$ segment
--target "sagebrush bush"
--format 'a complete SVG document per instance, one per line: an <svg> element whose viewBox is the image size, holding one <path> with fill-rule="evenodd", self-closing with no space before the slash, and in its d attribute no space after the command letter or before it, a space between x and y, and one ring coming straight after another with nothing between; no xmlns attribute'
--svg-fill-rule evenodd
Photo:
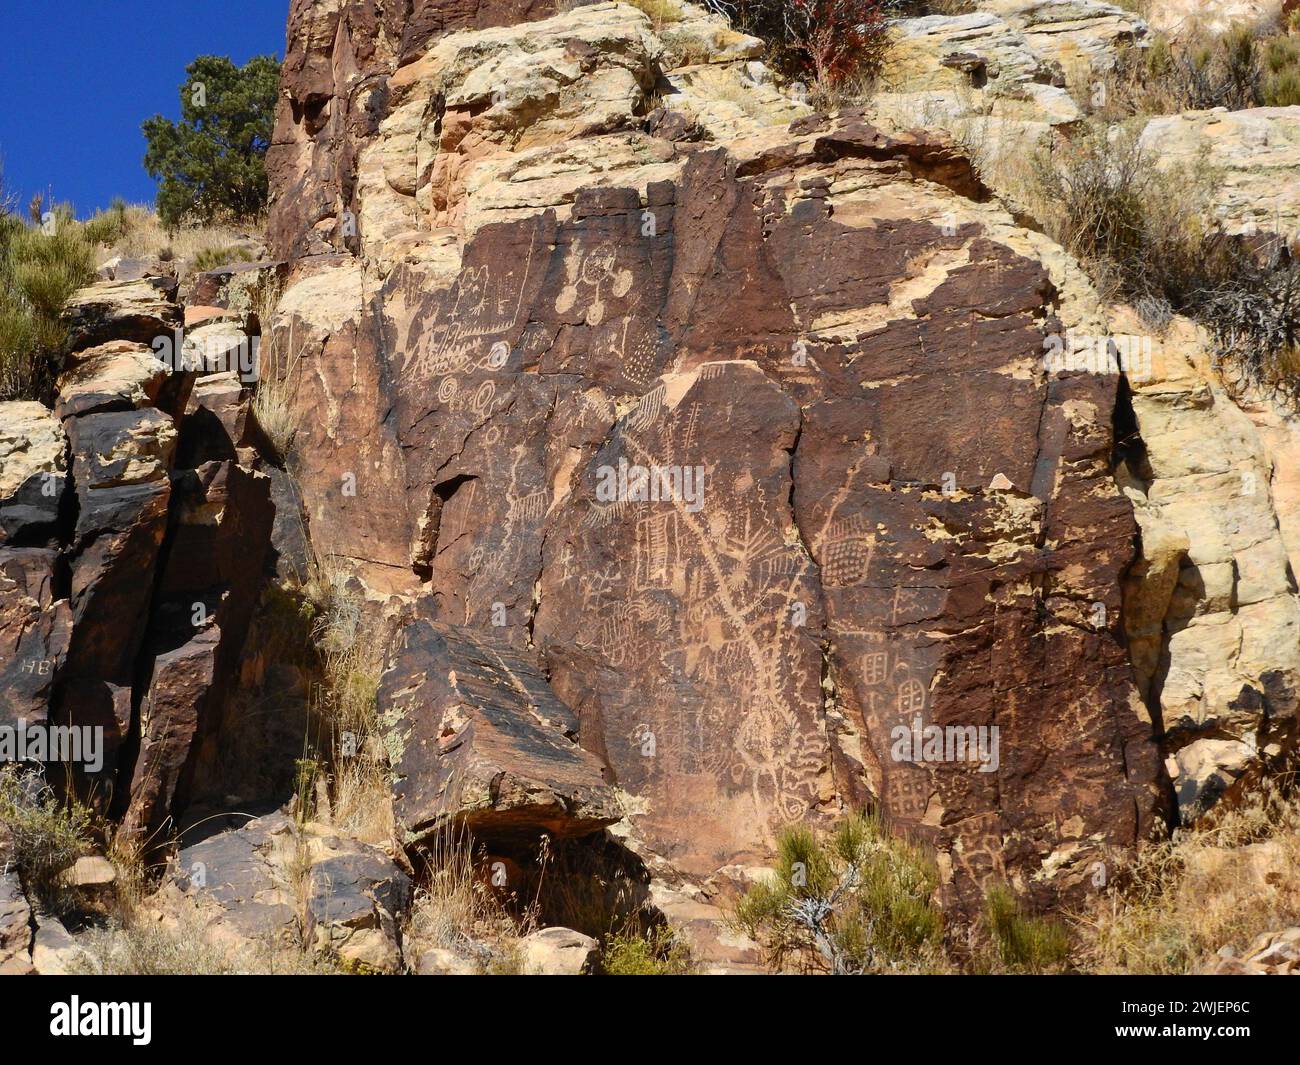
<svg viewBox="0 0 1300 1065"><path fill-rule="evenodd" d="M200 250L194 257L192 261L192 268L194 272L201 273L239 262L248 262L253 260L254 256L246 247L238 245L219 247L207 247Z"/></svg>
<svg viewBox="0 0 1300 1065"><path fill-rule="evenodd" d="M1075 917L1080 942L1079 959L1084 970L1103 973L1182 974L1193 972L1226 945L1242 953L1258 935L1278 931L1300 922L1300 801L1275 780L1254 796L1249 803L1232 809L1218 809L1196 829L1145 849L1126 867L1117 868L1110 890Z"/></svg>
<svg viewBox="0 0 1300 1065"><path fill-rule="evenodd" d="M70 891L61 881L60 874L87 852L91 840L93 819L89 809L74 800L61 801L41 778L15 765L0 767L0 828L9 839L13 860L19 871L25 890L47 909L57 914L63 914L73 907L74 900Z"/></svg>
<svg viewBox="0 0 1300 1065"><path fill-rule="evenodd" d="M1260 35L1250 27L1235 24L1222 34L1196 33L1172 38L1156 35L1146 47L1131 47L1121 50L1114 70L1106 76L1105 102L1098 112L1112 120L1135 115L1169 114L1220 107L1237 110L1261 106L1288 106L1300 102L1300 42L1286 34Z"/></svg>
<svg viewBox="0 0 1300 1065"><path fill-rule="evenodd" d="M1139 308L1161 308L1186 315L1201 324L1213 338L1219 359L1227 360L1250 380L1295 396L1298 383L1294 371L1300 340L1300 271L1287 244L1279 239L1259 241L1227 234L1214 223L1213 189L1217 178L1207 170L1159 170L1130 131L1096 126L1050 154L1039 153L1032 167L1032 210L1049 234L1081 260L1105 297L1126 299Z"/></svg>
<svg viewBox="0 0 1300 1065"><path fill-rule="evenodd" d="M790 964L842 974L933 968L941 964L943 917L931 898L939 883L936 866L920 847L893 836L875 815L854 814L842 821L828 838L821 838L805 825L790 826L779 835L774 877L751 888L738 904L733 919L738 928L761 944L770 965L780 967Z"/></svg>
<svg viewBox="0 0 1300 1065"><path fill-rule="evenodd" d="M734 19L739 28L768 42L773 63L788 76L811 78L821 91L830 91L847 82L871 75L879 68L888 46L887 18L897 5L889 0L736 0Z"/></svg>
<svg viewBox="0 0 1300 1065"><path fill-rule="evenodd" d="M46 222L29 226L14 215L0 211L0 400L41 399L49 389L66 333L60 316L68 296L94 279L94 251L83 224L77 222L66 204L50 212Z"/></svg>

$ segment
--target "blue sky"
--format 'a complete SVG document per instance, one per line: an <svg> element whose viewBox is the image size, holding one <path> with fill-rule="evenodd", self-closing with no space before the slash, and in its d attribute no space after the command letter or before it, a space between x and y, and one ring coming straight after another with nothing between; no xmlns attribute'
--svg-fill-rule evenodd
<svg viewBox="0 0 1300 1065"><path fill-rule="evenodd" d="M52 188L56 199L71 201L83 218L120 195L132 202L152 203L156 187L141 165L146 145L139 128L144 119L156 113L179 118L179 90L186 65L198 54L226 55L239 65L258 54L283 55L289 0L52 0L41 3L0 0L0 151L6 189L17 195L23 210L34 193Z"/></svg>

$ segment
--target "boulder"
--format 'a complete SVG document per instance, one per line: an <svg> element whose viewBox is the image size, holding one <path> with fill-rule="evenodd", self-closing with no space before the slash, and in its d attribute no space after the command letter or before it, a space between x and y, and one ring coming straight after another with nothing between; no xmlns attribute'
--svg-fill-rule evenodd
<svg viewBox="0 0 1300 1065"><path fill-rule="evenodd" d="M196 274L189 282L186 302L189 307L205 306L244 316L255 311L257 299L262 292L284 280L286 263L264 261L236 263Z"/></svg>
<svg viewBox="0 0 1300 1065"><path fill-rule="evenodd" d="M67 440L58 419L41 404L35 402L13 401L0 403L0 544L19 546L45 546L57 542L59 515L66 485Z"/></svg>
<svg viewBox="0 0 1300 1065"><path fill-rule="evenodd" d="M599 945L595 939L568 928L550 927L528 934L519 942L523 975L582 975L591 971L599 956Z"/></svg>
<svg viewBox="0 0 1300 1065"><path fill-rule="evenodd" d="M1223 33L1234 24L1265 25L1276 20L1280 15L1294 6L1284 0L1153 0L1144 6L1144 16L1153 29L1170 35L1193 34L1204 32Z"/></svg>
<svg viewBox="0 0 1300 1065"><path fill-rule="evenodd" d="M475 841L490 845L534 845L543 832L560 838L591 834L621 817L614 793L602 777L602 762L572 741L577 720L549 689L536 659L491 633L420 621L404 625L380 686L379 707L393 761L395 814L410 846L450 831L466 830Z"/></svg>
<svg viewBox="0 0 1300 1065"><path fill-rule="evenodd" d="M1300 106L1251 108L1232 112L1221 108L1151 118L1142 130L1137 147L1159 168L1186 173L1199 168L1213 176L1214 219L1226 232L1251 236L1277 234L1292 242L1300 231Z"/></svg>
<svg viewBox="0 0 1300 1065"><path fill-rule="evenodd" d="M446 948L430 948L419 955L415 969L416 975L479 975L482 971L479 965L472 960Z"/></svg>
<svg viewBox="0 0 1300 1065"><path fill-rule="evenodd" d="M158 256L132 257L119 255L111 258L99 266L97 272L101 280L122 282L143 280L152 277L162 277L175 276L175 266L169 261L165 261Z"/></svg>
<svg viewBox="0 0 1300 1065"><path fill-rule="evenodd" d="M110 411L130 410L154 405L169 375L169 370L146 344L118 340L83 349L69 356L58 379L58 395L54 413L60 418Z"/></svg>
<svg viewBox="0 0 1300 1065"><path fill-rule="evenodd" d="M1300 975L1300 925L1274 932L1262 933L1253 940L1244 955L1238 957L1229 946L1203 964L1198 971L1208 975Z"/></svg>
<svg viewBox="0 0 1300 1065"><path fill-rule="evenodd" d="M45 976L64 976L77 974L84 962L85 953L61 921L50 914L40 914L34 937L32 949L32 964L37 974Z"/></svg>
<svg viewBox="0 0 1300 1065"><path fill-rule="evenodd" d="M283 950L304 947L366 971L396 972L402 969L400 927L411 898L408 878L381 849L345 838L316 823L300 825L281 813L252 820L237 830L225 831L182 849L164 887L147 902L167 922L176 922L196 909L204 921L204 938L227 947Z"/></svg>
<svg viewBox="0 0 1300 1065"><path fill-rule="evenodd" d="M100 855L84 855L76 860L60 877L68 887L89 892L95 892L112 888L117 879L117 872L111 861Z"/></svg>
<svg viewBox="0 0 1300 1065"><path fill-rule="evenodd" d="M182 323L181 307L172 300L176 290L175 278L150 277L138 280L100 282L74 292L65 305L64 320L68 330L67 350L72 352L114 341L125 341L149 346L158 338L172 336Z"/></svg>

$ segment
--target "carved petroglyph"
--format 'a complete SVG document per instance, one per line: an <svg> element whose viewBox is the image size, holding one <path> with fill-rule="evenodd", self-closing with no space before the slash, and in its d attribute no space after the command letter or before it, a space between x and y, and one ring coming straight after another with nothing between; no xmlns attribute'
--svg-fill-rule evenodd
<svg viewBox="0 0 1300 1065"><path fill-rule="evenodd" d="M718 471L705 464L703 507L667 495L655 502L590 501L580 529L610 540L623 532L630 538L628 564L591 573L565 573L581 589L583 605L606 619L585 641L613 668L628 665L627 646L645 646L646 635L653 633L666 696L647 698L635 724L653 731L659 755L637 766L643 785L660 794L672 795L678 776L703 775L751 797L755 817L768 828L805 816L818 800L818 778L826 755L816 729L818 680L805 657L792 651L799 637L794 606L813 599L811 561L798 546L787 543L773 521L784 501L770 497L771 488L747 473L717 481ZM688 381L659 382L617 426L611 443L592 467L626 462L649 468L693 465L700 455L704 405L689 392L726 371L709 364Z"/></svg>
<svg viewBox="0 0 1300 1065"><path fill-rule="evenodd" d="M554 305L557 313L564 315L580 304L584 308L583 321L590 326L598 326L604 321L607 309L606 297L622 299L631 289L635 274L630 270L617 268L617 252L613 243L603 243L583 253L575 248L571 250L565 262L566 282L557 297Z"/></svg>
<svg viewBox="0 0 1300 1065"><path fill-rule="evenodd" d="M535 233L519 270L495 278L487 265L465 268L455 283L454 295L446 312L435 316L428 324L418 317L405 340L407 356L403 372L413 381L501 368L499 348L494 352L494 345L518 330L527 315L526 296L540 238ZM439 385L440 400L446 389L455 392L455 382L450 385L444 379Z"/></svg>

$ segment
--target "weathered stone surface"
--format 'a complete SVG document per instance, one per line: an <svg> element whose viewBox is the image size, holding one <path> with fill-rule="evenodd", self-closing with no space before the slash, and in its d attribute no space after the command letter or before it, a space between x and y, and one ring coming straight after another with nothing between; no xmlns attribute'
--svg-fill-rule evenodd
<svg viewBox="0 0 1300 1065"><path fill-rule="evenodd" d="M879 91L866 104L873 119L895 129L923 128L945 131L967 148L987 173L1014 168L1029 150L1050 146L1057 130L1069 135L1071 126L1081 121L1102 75L1113 67L1123 47L1146 44L1147 28L1144 20L1114 5L1083 0L997 0L965 15L900 19L891 28L892 46L885 56Z"/></svg>
<svg viewBox="0 0 1300 1065"><path fill-rule="evenodd" d="M17 871L12 864L12 845L6 829L0 827L0 975L28 975L34 971L31 964L30 949L33 936L33 925L31 909L21 886Z"/></svg>
<svg viewBox="0 0 1300 1065"><path fill-rule="evenodd" d="M1188 322L1179 320L1166 336L1151 342L1150 372L1133 380L1131 401L1142 444L1120 475L1141 527L1142 558L1130 577L1125 620L1139 686L1160 726L1164 751L1172 756L1173 780L1183 821L1189 824L1253 766L1262 767L1293 746L1300 698L1300 600L1269 485L1275 472L1270 454L1249 416L1234 403L1213 370L1208 339ZM1133 318L1117 317L1116 332L1136 332L1141 328Z"/></svg>
<svg viewBox="0 0 1300 1065"><path fill-rule="evenodd" d="M388 733L387 745L393 757L395 814L411 844L453 827L489 844L529 844L545 832L560 838L596 832L622 816L613 793L602 777L602 762L571 740L577 721L551 691L535 660L495 634L416 621L404 626L380 687L379 705Z"/></svg>
<svg viewBox="0 0 1300 1065"><path fill-rule="evenodd" d="M1215 177L1214 198L1217 219L1229 233L1283 234L1291 241L1300 230L1300 106L1253 108L1239 111L1211 110L1151 118L1138 140L1140 150L1158 167L1188 173L1200 166Z"/></svg>
<svg viewBox="0 0 1300 1065"><path fill-rule="evenodd" d="M58 396L54 413L60 418L109 411L129 410L151 405L157 399L169 372L148 345L127 341L111 341L70 355L58 379Z"/></svg>
<svg viewBox="0 0 1300 1065"><path fill-rule="evenodd" d="M271 261L235 263L195 275L190 281L186 293L186 304L192 306L198 305L218 308L244 315L254 312L256 299L266 288L283 281L287 264Z"/></svg>
<svg viewBox="0 0 1300 1065"><path fill-rule="evenodd" d="M1213 957L1202 963L1197 972L1210 975L1300 975L1300 925L1276 931L1262 933L1255 937L1240 955L1230 945L1223 948Z"/></svg>
<svg viewBox="0 0 1300 1065"><path fill-rule="evenodd" d="M261 591L273 519L269 478L228 461L209 461L195 469L174 473L168 552L158 581L145 652L153 661L139 715L139 751L130 780L129 803L123 819L123 832L153 839L185 805L206 743L214 743L224 701L237 678L237 664L254 606Z"/></svg>
<svg viewBox="0 0 1300 1065"><path fill-rule="evenodd" d="M150 277L160 277L174 275L175 271L174 264L169 261L165 262L157 256L133 257L119 255L109 259L98 267L97 274L102 280L123 282L143 280Z"/></svg>
<svg viewBox="0 0 1300 1065"><path fill-rule="evenodd" d="M1110 846L1131 847L1157 826L1167 780L1121 639L1121 591L1136 532L1131 505L1110 477L1117 376L1045 370L1044 339L1068 327L1102 331L1097 300L1059 247L1014 225L959 154L922 134L889 137L852 112L780 126L693 124L714 143L647 135L631 121L655 69L703 101L729 94L746 59L705 63L719 75L690 73L626 7L605 4L506 31L463 31L412 46L399 63L369 54L388 79L362 129L354 98L327 77L319 107L352 123L321 122L316 151L344 164L328 179L304 166L275 186L281 224L291 203L330 202L314 235L284 238L283 254L323 244L345 205L357 218L359 260L297 259L275 334L306 346L297 395L311 438L301 473L311 532L377 596L413 597L435 626L407 631L386 681L385 701L437 707L451 700L450 666L399 665L432 630L544 657L550 691L517 695L518 718L559 698L576 716L579 742L604 762L646 847L692 878L767 860L779 828L870 800L939 849L944 898L973 914L989 878L1008 878L1050 900L1086 887L1088 864ZM896 759L898 729L935 725L986 739L985 760ZM408 771L396 799L407 826L448 816L438 774L425 794ZM1059 56L1081 11L1067 4L1013 26ZM665 471L677 494L618 492L621 465ZM435 749L441 709L402 753ZM590 33L610 37L609 55L581 58ZM339 59L351 48L318 37L312 47ZM495 97L492 69L516 72ZM357 175L345 198L337 174Z"/></svg>
<svg viewBox="0 0 1300 1065"><path fill-rule="evenodd" d="M66 655L71 628L71 618L67 603L56 596L54 574L57 558L51 550L1 548L0 553L0 659L0 727L17 728L20 721L34 726L45 725L54 691L54 683Z"/></svg>
<svg viewBox="0 0 1300 1065"><path fill-rule="evenodd" d="M553 0L419 0L398 8L365 0L321 6L310 0L294 0L289 11L288 40L281 81L285 103L278 110L267 165L272 191L269 243L272 255L282 259L342 250L347 239L341 220L356 187L356 151L373 132L377 116L385 110L385 79L398 65L421 54L432 38L457 29L506 26L555 13Z"/></svg>
<svg viewBox="0 0 1300 1065"><path fill-rule="evenodd" d="M172 419L152 409L94 414L69 419L66 425L72 449L78 511L72 550L69 598L73 627L58 697L58 722L103 728L109 769L116 767L114 757L129 730L136 657L145 632L159 550L165 536L171 488L167 477L178 437Z"/></svg>
<svg viewBox="0 0 1300 1065"><path fill-rule="evenodd" d="M191 470L211 461L237 460L248 454L247 449L260 445L260 434L251 407L252 391L232 372L209 374L196 379L187 399L178 448L177 465Z"/></svg>
<svg viewBox="0 0 1300 1065"><path fill-rule="evenodd" d="M150 903L169 922L196 909L205 921L203 934L213 942L231 947L286 947L299 944L369 970L394 973L402 968L400 921L410 903L410 882L404 873L378 848L345 839L314 823L299 825L281 813L253 820L238 830L223 832L180 851L174 873Z"/></svg>
<svg viewBox="0 0 1300 1065"><path fill-rule="evenodd" d="M33 968L41 976L62 976L75 974L86 954L59 919L50 915L41 914L34 938L31 955Z"/></svg>
<svg viewBox="0 0 1300 1065"><path fill-rule="evenodd" d="M482 969L473 961L447 948L431 948L420 953L415 968L416 975L479 975Z"/></svg>
<svg viewBox="0 0 1300 1065"><path fill-rule="evenodd" d="M524 975L582 975L590 971L599 954L597 940L570 929L561 927L549 927L530 934L521 940L519 946L522 957L522 971Z"/></svg>
<svg viewBox="0 0 1300 1065"><path fill-rule="evenodd" d="M1144 7L1145 18L1154 29L1173 35L1192 34L1203 32L1222 33L1234 24L1267 25L1291 6L1284 0L1153 0Z"/></svg>
<svg viewBox="0 0 1300 1065"><path fill-rule="evenodd" d="M183 322L180 307L172 299L176 290L175 278L152 277L139 280L100 282L75 292L65 306L64 316L69 332L67 347L71 352L114 341L126 341L149 345L158 337L171 335Z"/></svg>
<svg viewBox="0 0 1300 1065"><path fill-rule="evenodd" d="M66 484L67 440L58 420L41 403L15 401L0 403L0 543L37 547L57 539L57 522Z"/></svg>

